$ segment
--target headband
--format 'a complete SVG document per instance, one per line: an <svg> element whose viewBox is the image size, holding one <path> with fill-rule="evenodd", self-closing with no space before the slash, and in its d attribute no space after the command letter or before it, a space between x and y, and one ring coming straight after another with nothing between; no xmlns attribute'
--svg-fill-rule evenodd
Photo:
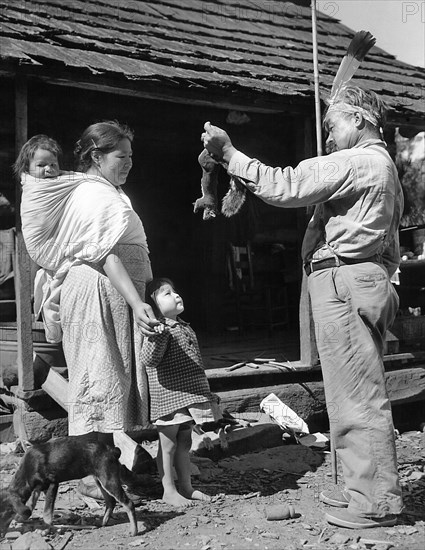
<svg viewBox="0 0 425 550"><path fill-rule="evenodd" d="M374 126L380 126L379 122L378 117L368 110L364 108L359 106L355 106L341 101L342 102L332 103L328 109L327 114L333 112L353 113L357 112L361 114L363 118L369 122Z"/></svg>

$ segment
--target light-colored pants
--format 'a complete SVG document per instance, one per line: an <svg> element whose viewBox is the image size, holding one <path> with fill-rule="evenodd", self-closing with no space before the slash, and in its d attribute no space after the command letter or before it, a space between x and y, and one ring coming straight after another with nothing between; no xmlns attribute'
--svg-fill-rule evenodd
<svg viewBox="0 0 425 550"><path fill-rule="evenodd" d="M386 390L382 354L386 330L393 320L398 307L398 297L383 265L368 262L315 271L309 275L308 282L317 344L322 369L331 433L337 454L342 464L345 484L351 498L348 510L360 516L380 517L401 512L402 501L398 475L394 433L390 401Z"/></svg>

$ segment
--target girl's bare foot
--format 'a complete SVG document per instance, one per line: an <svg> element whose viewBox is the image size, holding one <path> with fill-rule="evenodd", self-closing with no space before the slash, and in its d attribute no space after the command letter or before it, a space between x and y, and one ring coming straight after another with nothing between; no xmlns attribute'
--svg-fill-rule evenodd
<svg viewBox="0 0 425 550"><path fill-rule="evenodd" d="M186 498L176 491L174 492L170 492L164 493L162 498L163 502L164 502L170 505L178 507L186 507L191 506L194 504L190 499Z"/></svg>
<svg viewBox="0 0 425 550"><path fill-rule="evenodd" d="M193 500L206 501L210 501L211 499L210 495L205 494L198 490L193 490L189 492L186 492L188 493L182 491L185 496L189 499Z"/></svg>

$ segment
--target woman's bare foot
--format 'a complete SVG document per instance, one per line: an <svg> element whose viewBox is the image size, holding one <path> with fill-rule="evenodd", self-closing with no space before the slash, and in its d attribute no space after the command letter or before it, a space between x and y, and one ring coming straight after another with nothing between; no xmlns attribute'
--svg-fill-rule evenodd
<svg viewBox="0 0 425 550"><path fill-rule="evenodd" d="M178 507L186 507L191 506L194 504L191 499L186 498L176 491L172 492L163 493L162 501L170 505Z"/></svg>
<svg viewBox="0 0 425 550"><path fill-rule="evenodd" d="M198 490L194 490L187 492L183 492L182 490L183 495L189 499L193 500L206 501L210 501L211 499L210 495L205 494Z"/></svg>

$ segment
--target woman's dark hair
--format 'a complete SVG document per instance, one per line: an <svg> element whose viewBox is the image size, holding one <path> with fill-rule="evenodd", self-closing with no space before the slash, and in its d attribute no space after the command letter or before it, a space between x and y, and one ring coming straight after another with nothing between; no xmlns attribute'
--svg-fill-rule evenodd
<svg viewBox="0 0 425 550"><path fill-rule="evenodd" d="M127 138L132 142L134 136L133 132L128 126L120 124L118 121L104 121L90 125L83 133L81 137L77 142L74 150L74 154L78 163L77 169L82 172L86 172L92 164L92 152L97 150L103 153L108 153L115 150L119 142L123 139Z"/></svg>
<svg viewBox="0 0 425 550"><path fill-rule="evenodd" d="M13 172L17 179L20 179L22 173L28 172L30 163L37 149L41 149L49 151L57 157L59 162L62 155L62 150L59 144L54 139L42 134L33 136L23 145L13 166Z"/></svg>
<svg viewBox="0 0 425 550"><path fill-rule="evenodd" d="M169 284L174 290L175 288L173 281L168 278L158 277L153 279L146 285L145 298L146 302L151 306L154 312L157 317L161 317L163 315L159 309L156 301L156 297L159 289L166 284Z"/></svg>

